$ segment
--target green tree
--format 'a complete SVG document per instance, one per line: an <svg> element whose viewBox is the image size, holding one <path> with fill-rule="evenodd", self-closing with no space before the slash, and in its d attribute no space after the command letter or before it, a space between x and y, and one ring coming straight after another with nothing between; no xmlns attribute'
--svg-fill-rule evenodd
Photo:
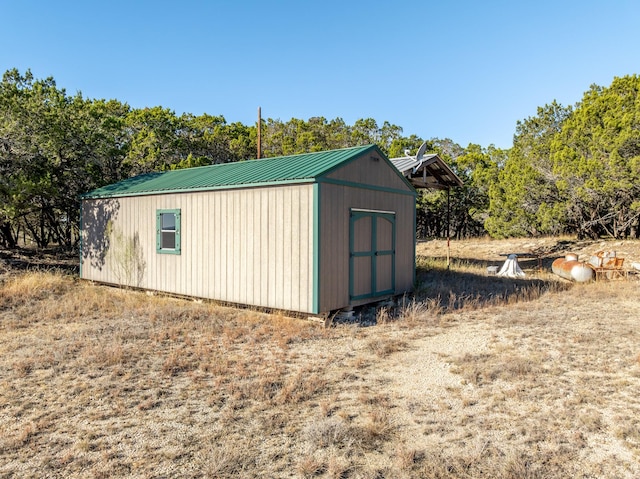
<svg viewBox="0 0 640 479"><path fill-rule="evenodd" d="M417 151L424 141L414 134L409 137L399 137L392 140L389 147L388 156L391 158L396 158L410 155L415 155ZM430 141L428 144L428 151L433 151L433 146Z"/></svg>
<svg viewBox="0 0 640 479"><path fill-rule="evenodd" d="M180 121L171 110L157 106L157 107L132 110L126 118L126 127L130 135L130 145L124 163L128 170L129 174L134 175L171 168L172 164L177 163L182 160L179 153L180 149L181 139L178 135L182 125Z"/></svg>
<svg viewBox="0 0 640 479"><path fill-rule="evenodd" d="M177 141L174 154L179 162L184 162L187 157L199 158L198 163L203 164L214 164L231 162L255 158L257 153L256 134L256 128L246 126L240 123L228 124L223 116L214 116L206 114L196 116L189 114L183 114L178 120Z"/></svg>
<svg viewBox="0 0 640 479"><path fill-rule="evenodd" d="M39 247L46 247L53 243L68 249L73 248L77 242L79 221L78 196L86 191L123 178L122 163L128 147L128 136L123 126L129 107L116 101L91 101L84 99L80 93L71 96L57 86L53 79L36 80L29 70L23 75L15 69L6 72L0 85L0 180L0 245L16 248L18 236L28 237Z"/></svg>
<svg viewBox="0 0 640 479"><path fill-rule="evenodd" d="M558 177L551 156L551 144L559 133L566 120L571 114L571 108L563 107L555 101L537 109L537 115L517 122L516 132L513 145L503 163L499 165L499 174L489 188L489 214L485 222L486 229L493 237L509 237L560 233L566 229L560 205L561 200L557 186Z"/></svg>
<svg viewBox="0 0 640 479"><path fill-rule="evenodd" d="M448 233L453 237L461 239L485 234L484 223L488 216L488 207L489 203L488 192L497 177L500 165L504 160L505 152L492 146L485 148L471 144L465 149L449 139L432 139L433 149L452 169L463 182L463 187L454 187L449 190L421 191L417 203L418 236L431 237L443 237Z"/></svg>
<svg viewBox="0 0 640 479"><path fill-rule="evenodd" d="M554 139L551 146L551 156L553 160L553 170L557 177L556 184L563 201L562 213L566 216L570 227L578 232L579 237L597 237L603 235L619 238L631 236L637 237L640 229L640 101L640 76L634 75L614 79L609 87L592 86L587 92L571 117L564 123L561 131Z"/></svg>
<svg viewBox="0 0 640 479"><path fill-rule="evenodd" d="M87 159L92 157L91 127L87 123L92 119L88 113L87 102L80 93L69 97L63 89L58 89L53 79L35 80L29 70L23 76L16 70L11 70L4 74L0 95L4 114L0 128L3 146L0 194L3 198L2 223L9 224L16 233L22 229L26 230L39 247L47 247L52 241L70 249L77 236L78 211L77 206L77 195L92 185L85 168ZM6 243L14 244L10 234L4 234Z"/></svg>

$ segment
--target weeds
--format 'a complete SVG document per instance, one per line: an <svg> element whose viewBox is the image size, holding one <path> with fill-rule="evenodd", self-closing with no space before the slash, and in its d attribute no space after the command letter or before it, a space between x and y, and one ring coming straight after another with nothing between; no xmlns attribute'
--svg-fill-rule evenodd
<svg viewBox="0 0 640 479"><path fill-rule="evenodd" d="M394 353L402 350L406 348L408 344L405 340L393 338L374 338L368 342L367 347L368 350L381 358L385 358Z"/></svg>

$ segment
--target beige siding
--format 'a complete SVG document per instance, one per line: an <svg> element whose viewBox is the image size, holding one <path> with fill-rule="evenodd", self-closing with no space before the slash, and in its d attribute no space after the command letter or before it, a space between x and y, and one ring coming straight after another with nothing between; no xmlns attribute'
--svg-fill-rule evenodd
<svg viewBox="0 0 640 479"><path fill-rule="evenodd" d="M131 197L83 201L83 246L82 277L86 279L244 304L307 312L313 312L313 185L295 185L278 187ZM156 253L156 213L157 209L181 209L181 255L160 254ZM133 237L139 238L134 256L121 253L134 244ZM105 241L108 223L112 225L108 245Z"/></svg>
<svg viewBox="0 0 640 479"><path fill-rule="evenodd" d="M320 295L319 300L321 312L342 308L350 304L349 291L349 230L350 212L351 208L377 210L394 212L396 221L395 294L412 290L414 273L414 196L373 190L362 187L347 187L340 185L321 183L320 188ZM361 260L356 262L356 266L368 270L357 276L356 293L365 290L368 284L362 279L370 268L369 263ZM390 263L382 259L377 268L383 274L385 268L390 268ZM362 248L368 246L363 243L357 247ZM379 286L384 285L380 279Z"/></svg>

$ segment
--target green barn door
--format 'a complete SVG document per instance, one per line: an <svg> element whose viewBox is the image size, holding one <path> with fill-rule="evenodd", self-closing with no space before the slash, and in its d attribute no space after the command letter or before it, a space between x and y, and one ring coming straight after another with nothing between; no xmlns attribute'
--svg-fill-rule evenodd
<svg viewBox="0 0 640 479"><path fill-rule="evenodd" d="M387 212L352 209L350 215L350 253L349 292L351 300L356 300L391 294L395 291L395 213Z"/></svg>

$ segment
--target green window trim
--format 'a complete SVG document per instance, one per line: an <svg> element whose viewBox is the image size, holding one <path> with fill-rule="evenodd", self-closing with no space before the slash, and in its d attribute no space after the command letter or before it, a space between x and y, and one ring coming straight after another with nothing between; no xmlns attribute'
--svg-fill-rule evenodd
<svg viewBox="0 0 640 479"><path fill-rule="evenodd" d="M161 209L156 211L156 251L160 254L168 254L181 255L181 209Z"/></svg>

